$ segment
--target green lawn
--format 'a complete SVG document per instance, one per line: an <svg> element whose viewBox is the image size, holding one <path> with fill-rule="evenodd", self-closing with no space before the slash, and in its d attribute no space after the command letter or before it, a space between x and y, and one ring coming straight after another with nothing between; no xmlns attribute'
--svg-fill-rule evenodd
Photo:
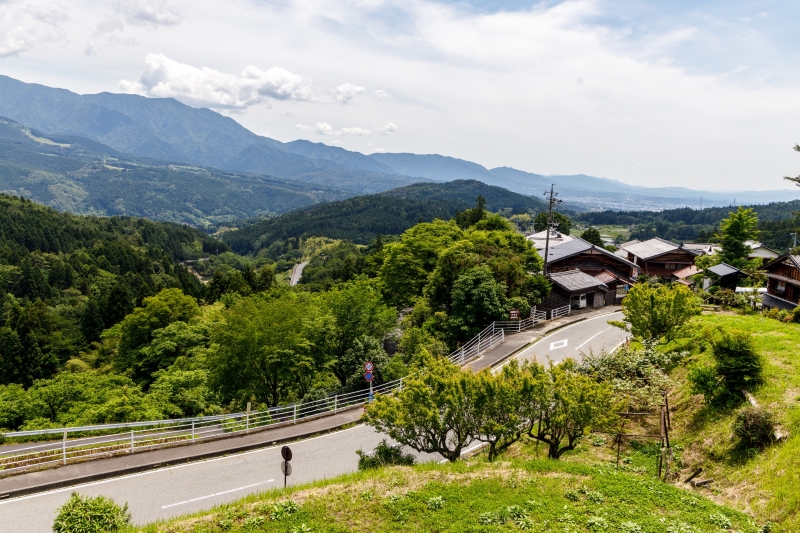
<svg viewBox="0 0 800 533"><path fill-rule="evenodd" d="M710 360L710 355L697 350L699 344L688 338L675 341L672 347L683 346L696 351L689 361L671 373L678 386L671 396L672 407L676 410L673 416L675 442L683 446L682 461L685 475L699 466L705 469L704 477L714 478L713 498L752 513L760 520L771 520L777 523L776 531L797 532L800 528L800 325L784 323L758 315L741 316L727 315L705 315L697 318L692 330L697 333L704 327L723 327L739 329L751 334L757 348L766 359L766 383L752 392L760 405L767 406L775 412L783 430L790 437L759 454L743 457L735 452L730 430L735 411L709 409L702 404L702 397L691 396L685 380L688 366L697 361Z"/></svg>
<svg viewBox="0 0 800 533"><path fill-rule="evenodd" d="M612 532L691 533L731 531L754 532L759 531L746 515L718 505L700 495L658 481L650 474L619 473L603 462L589 465L569 460L553 461L531 458L538 455L533 444L517 447L493 465L478 457L454 464L428 464L411 467L395 467L355 474L286 491L267 492L200 514L146 527L135 531L179 533L269 531L290 533L327 532L480 532L523 531L568 533L607 531ZM275 504L289 500L297 504L295 511L290 504ZM576 455L589 456L586 448Z"/></svg>

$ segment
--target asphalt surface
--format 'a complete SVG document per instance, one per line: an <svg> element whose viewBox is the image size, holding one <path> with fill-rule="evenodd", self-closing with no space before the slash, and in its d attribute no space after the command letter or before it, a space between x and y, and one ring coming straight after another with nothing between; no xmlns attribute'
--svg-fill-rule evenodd
<svg viewBox="0 0 800 533"><path fill-rule="evenodd" d="M0 502L0 532L45 533L50 531L56 512L73 491L89 495L106 495L121 503L128 502L135 523L141 524L210 508L215 505L236 500L248 494L281 487L283 480L280 469L280 446L245 453L141 473ZM352 428L290 444L294 454L292 462L293 474L289 479L289 485L304 483L356 471L358 458L356 449L371 450L384 437L366 425ZM567 356L578 360L583 352L614 349L627 337L624 331L608 326L607 321L619 319L622 313L614 313L585 320L552 333L517 354L518 359L535 359L542 363L563 361ZM440 460L440 456L418 455L420 460Z"/></svg>
<svg viewBox="0 0 800 533"><path fill-rule="evenodd" d="M290 286L296 286L299 282L302 276L303 270L308 264L307 260L306 262L302 262L294 266L291 273L290 282Z"/></svg>
<svg viewBox="0 0 800 533"><path fill-rule="evenodd" d="M583 355L591 352L598 353L602 350L613 350L623 343L628 336L626 332L609 324L608 321L623 319L621 311L592 318L564 327L541 339L519 353L515 357L518 361L529 360L535 360L541 364L546 364L550 361L558 364L568 358L580 361Z"/></svg>

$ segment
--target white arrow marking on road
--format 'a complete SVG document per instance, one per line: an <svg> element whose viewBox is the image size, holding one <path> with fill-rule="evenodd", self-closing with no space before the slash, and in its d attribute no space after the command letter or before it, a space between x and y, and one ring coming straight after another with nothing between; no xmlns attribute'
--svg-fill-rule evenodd
<svg viewBox="0 0 800 533"><path fill-rule="evenodd" d="M274 478L266 481L253 484L213 494L192 499L176 503L166 505L161 507L161 509L165 509L194 502L223 495L242 490L269 483L274 482Z"/></svg>
<svg viewBox="0 0 800 533"><path fill-rule="evenodd" d="M550 348L550 350L552 350L566 347L568 343L568 339L563 339L565 340L558 341L551 343Z"/></svg>
<svg viewBox="0 0 800 533"><path fill-rule="evenodd" d="M575 349L576 351L592 340L606 331L610 330L614 326L607 328L596 334L587 340Z"/></svg>

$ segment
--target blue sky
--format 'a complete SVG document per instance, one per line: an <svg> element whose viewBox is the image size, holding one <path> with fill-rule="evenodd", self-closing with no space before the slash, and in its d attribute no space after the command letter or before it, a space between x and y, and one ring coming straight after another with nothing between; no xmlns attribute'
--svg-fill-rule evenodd
<svg viewBox="0 0 800 533"><path fill-rule="evenodd" d="M781 176L800 174L800 155L790 150L800 139L799 2L570 0L560 2L404 0L133 0L57 2L0 1L0 74L84 93L113 91L172 98L229 115L255 132L285 141L302 138L368 153L377 151L439 153L471 160L489 167L506 165L538 173L586 173L636 184L724 189L770 189L787 187Z"/></svg>

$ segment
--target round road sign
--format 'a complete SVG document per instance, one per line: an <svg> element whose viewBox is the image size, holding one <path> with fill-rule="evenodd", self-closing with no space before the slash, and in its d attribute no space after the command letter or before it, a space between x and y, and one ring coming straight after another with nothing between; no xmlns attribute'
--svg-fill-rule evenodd
<svg viewBox="0 0 800 533"><path fill-rule="evenodd" d="M364 377L367 382L371 382L373 380L373 376L372 372L369 372L369 371L365 373Z"/></svg>
<svg viewBox="0 0 800 533"><path fill-rule="evenodd" d="M291 449L287 446L283 446L281 450L281 454L282 458L286 461L291 461L292 457L292 453Z"/></svg>
<svg viewBox="0 0 800 533"><path fill-rule="evenodd" d="M368 372L372 372L374 368L372 362L366 362L365 365L365 370Z"/></svg>
<svg viewBox="0 0 800 533"><path fill-rule="evenodd" d="M287 461L282 461L281 464L281 472L286 476L290 476L292 472L292 468L290 463Z"/></svg>

